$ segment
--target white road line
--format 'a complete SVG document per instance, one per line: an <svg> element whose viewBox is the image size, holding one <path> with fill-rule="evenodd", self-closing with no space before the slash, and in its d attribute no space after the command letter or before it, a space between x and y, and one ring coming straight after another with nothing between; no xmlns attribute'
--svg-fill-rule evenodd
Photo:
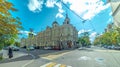
<svg viewBox="0 0 120 67"><path fill-rule="evenodd" d="M33 59L29 62L23 65L22 67L25 67L33 62L34 62L35 56L31 54L29 55L31 55Z"/></svg>
<svg viewBox="0 0 120 67"><path fill-rule="evenodd" d="M61 64L56 64L58 65L54 66L55 67L60 67Z"/></svg>
<svg viewBox="0 0 120 67"><path fill-rule="evenodd" d="M53 62L50 62L41 66L39 67L45 67Z"/></svg>
<svg viewBox="0 0 120 67"><path fill-rule="evenodd" d="M39 67L46 67L48 65L52 64L54 62L51 62L47 63ZM57 64L53 67L61 67L59 66L63 64ZM67 66L66 64L66 67L73 67L71 66Z"/></svg>
<svg viewBox="0 0 120 67"><path fill-rule="evenodd" d="M22 67L25 67L31 63L35 61L33 60L31 60L31 61L23 65Z"/></svg>

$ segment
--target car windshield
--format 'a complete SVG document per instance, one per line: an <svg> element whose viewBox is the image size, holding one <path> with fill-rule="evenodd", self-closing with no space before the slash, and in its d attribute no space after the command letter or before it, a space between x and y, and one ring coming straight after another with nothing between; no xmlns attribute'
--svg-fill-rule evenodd
<svg viewBox="0 0 120 67"><path fill-rule="evenodd" d="M120 67L120 0L0 0L0 67L17 67L29 67ZM11 48L7 47L5 46L10 46Z"/></svg>

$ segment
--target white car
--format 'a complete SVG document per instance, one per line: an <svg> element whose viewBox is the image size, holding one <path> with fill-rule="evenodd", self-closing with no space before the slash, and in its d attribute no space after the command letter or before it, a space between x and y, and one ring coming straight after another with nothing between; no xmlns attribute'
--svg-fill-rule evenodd
<svg viewBox="0 0 120 67"><path fill-rule="evenodd" d="M32 46L28 46L27 50L33 50L36 49Z"/></svg>
<svg viewBox="0 0 120 67"><path fill-rule="evenodd" d="M53 48L50 47L44 47L44 49L49 50Z"/></svg>

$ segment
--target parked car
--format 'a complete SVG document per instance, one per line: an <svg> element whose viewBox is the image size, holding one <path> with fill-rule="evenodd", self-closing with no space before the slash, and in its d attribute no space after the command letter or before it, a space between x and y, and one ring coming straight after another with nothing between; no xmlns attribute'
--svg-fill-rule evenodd
<svg viewBox="0 0 120 67"><path fill-rule="evenodd" d="M9 47L5 47L2 49L7 50L9 49Z"/></svg>
<svg viewBox="0 0 120 67"><path fill-rule="evenodd" d="M120 50L120 47L118 46L114 47L115 50Z"/></svg>
<svg viewBox="0 0 120 67"><path fill-rule="evenodd" d="M62 49L58 46L54 46L53 49L54 50L60 50Z"/></svg>
<svg viewBox="0 0 120 67"><path fill-rule="evenodd" d="M24 48L26 49L26 46L21 47Z"/></svg>
<svg viewBox="0 0 120 67"><path fill-rule="evenodd" d="M86 46L87 48L91 48L91 46Z"/></svg>
<svg viewBox="0 0 120 67"><path fill-rule="evenodd" d="M53 49L50 47L44 47L44 49L49 50Z"/></svg>
<svg viewBox="0 0 120 67"><path fill-rule="evenodd" d="M36 49L40 49L40 47L38 46L33 47Z"/></svg>
<svg viewBox="0 0 120 67"><path fill-rule="evenodd" d="M20 49L20 48L16 46L12 46L12 50L15 51L19 51Z"/></svg>
<svg viewBox="0 0 120 67"><path fill-rule="evenodd" d="M110 47L112 46L107 46L108 49L112 48Z"/></svg>
<svg viewBox="0 0 120 67"><path fill-rule="evenodd" d="M9 48L10 47L11 47L13 51L19 51L21 49L19 47L12 45L10 46L5 47L2 49L8 50Z"/></svg>
<svg viewBox="0 0 120 67"><path fill-rule="evenodd" d="M32 46L29 46L28 45L27 50L33 50L36 49Z"/></svg>
<svg viewBox="0 0 120 67"><path fill-rule="evenodd" d="M107 48L107 45L102 46L105 48Z"/></svg>
<svg viewBox="0 0 120 67"><path fill-rule="evenodd" d="M107 46L108 49L114 49L116 47L113 45L111 46Z"/></svg>

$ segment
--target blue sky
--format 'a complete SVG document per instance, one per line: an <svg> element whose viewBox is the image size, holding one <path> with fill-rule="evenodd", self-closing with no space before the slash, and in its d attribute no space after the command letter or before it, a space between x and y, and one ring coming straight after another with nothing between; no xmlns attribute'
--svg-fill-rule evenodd
<svg viewBox="0 0 120 67"><path fill-rule="evenodd" d="M106 4L106 0L62 0L68 7L78 15L84 19L87 20L83 26L82 20L68 9L59 1L55 0L8 0L13 3L15 8L18 9L18 12L12 12L12 14L15 18L16 16L20 17L24 30L19 31L24 34L22 35L24 36L28 34L29 28L33 28L34 32L36 33L42 31L40 30L45 30L46 26L52 26L53 21L55 21L56 20L61 26L65 18L66 13L67 13L71 21L70 23L77 28L78 32L79 30L78 34L80 34L84 31L89 31L90 33L91 40L93 40L93 39L98 32L100 34L105 31L104 30L108 24L112 22L112 20L110 4Z"/></svg>

